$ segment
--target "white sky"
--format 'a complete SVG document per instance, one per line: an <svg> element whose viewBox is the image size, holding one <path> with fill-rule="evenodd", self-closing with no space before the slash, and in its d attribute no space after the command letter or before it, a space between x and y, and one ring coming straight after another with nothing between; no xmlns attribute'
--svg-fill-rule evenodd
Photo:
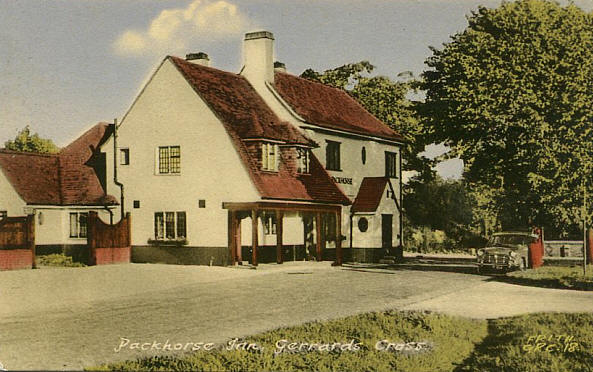
<svg viewBox="0 0 593 372"><path fill-rule="evenodd" d="M0 146L27 124L44 137L52 138L58 145L65 145L96 122L120 118L131 104L149 74L167 54L183 56L187 53L201 51L208 53L214 67L239 72L241 65L241 42L245 32L260 29L270 30L275 34L277 59L285 63L290 73L298 74L310 67L320 71L347 63L368 60L377 66L377 72L394 78L401 71L411 71L418 76L424 69L423 61L430 55L429 46L439 47L453 34L466 28L466 15L481 5L492 7L499 5L500 0L366 0L224 0L220 1L182 0L0 0ZM459 175L460 163L454 161L438 168L444 176ZM593 6L593 0L578 0L576 4L590 11Z"/></svg>

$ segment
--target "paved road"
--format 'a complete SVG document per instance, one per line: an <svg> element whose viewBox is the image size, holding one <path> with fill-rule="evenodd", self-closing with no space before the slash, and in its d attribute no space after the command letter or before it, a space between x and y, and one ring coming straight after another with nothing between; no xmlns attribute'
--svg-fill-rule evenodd
<svg viewBox="0 0 593 372"><path fill-rule="evenodd" d="M288 263L284 265L261 265L259 270L195 266L151 265L124 265L66 269L54 269L0 273L0 360L7 369L79 369L101 363L147 356L148 352L126 351L114 352L122 336L134 342L186 343L191 342L221 342L278 327L294 325L309 321L336 318L373 310L400 309L428 309L478 317L488 317L518 313L532 310L593 311L593 294L576 292L517 287L512 285L488 282L489 277L447 272L367 268L363 266L333 268L327 263ZM507 292L522 297L512 306L504 301ZM483 295L493 290L500 292L499 296ZM486 309L474 311L477 304L482 304ZM503 309L499 315L495 309Z"/></svg>

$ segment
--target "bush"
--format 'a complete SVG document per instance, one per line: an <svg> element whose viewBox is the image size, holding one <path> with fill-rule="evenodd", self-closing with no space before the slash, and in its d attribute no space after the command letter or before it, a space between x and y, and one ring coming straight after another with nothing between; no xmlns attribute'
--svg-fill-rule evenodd
<svg viewBox="0 0 593 372"><path fill-rule="evenodd" d="M581 267L559 267L548 266L524 271L519 271L508 273L506 279L514 283L518 284L534 286L551 288L572 289L589 291L593 291L593 270L589 268L585 277Z"/></svg>
<svg viewBox="0 0 593 372"><path fill-rule="evenodd" d="M86 265L82 263L73 261L72 257L61 254L51 254L47 255L37 256L36 259L37 265L41 266L64 267L85 267Z"/></svg>

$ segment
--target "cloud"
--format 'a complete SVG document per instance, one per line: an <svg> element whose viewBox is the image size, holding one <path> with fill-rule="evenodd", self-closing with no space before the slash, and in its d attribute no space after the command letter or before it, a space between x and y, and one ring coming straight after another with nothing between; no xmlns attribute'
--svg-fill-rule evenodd
<svg viewBox="0 0 593 372"><path fill-rule="evenodd" d="M195 0L184 8L175 8L162 10L157 17L153 19L145 30L129 29L120 34L113 43L114 52L123 56L134 56L171 54L175 52L187 51L188 44L200 41L214 41L239 35L247 29L253 27L253 23L245 15L241 13L237 6L224 0L214 1Z"/></svg>

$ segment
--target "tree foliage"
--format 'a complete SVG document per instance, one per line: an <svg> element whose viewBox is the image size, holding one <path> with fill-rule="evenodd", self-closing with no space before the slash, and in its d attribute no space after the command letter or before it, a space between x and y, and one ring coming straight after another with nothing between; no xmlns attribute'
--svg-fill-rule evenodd
<svg viewBox="0 0 593 372"><path fill-rule="evenodd" d="M368 111L402 135L407 141L404 153L404 170L414 170L424 173L430 172L429 160L417 155L424 150L423 130L420 122L417 118L413 105L407 97L408 93L413 89L414 80L412 74L408 72L399 74L400 80L394 81L384 76L370 76L375 67L368 61L348 64L319 73L311 69L306 70L300 75L302 77L341 89L345 91L354 98Z"/></svg>
<svg viewBox="0 0 593 372"><path fill-rule="evenodd" d="M5 141L5 148L9 150L25 152L44 153L55 153L59 151L59 148L55 145L51 139L45 139L40 137L37 133L31 134L31 130L28 125L18 133L14 140Z"/></svg>
<svg viewBox="0 0 593 372"><path fill-rule="evenodd" d="M581 186L584 177L591 178L593 152L593 16L574 5L562 6L548 0L520 0L512 2L504 2L496 9L481 7L468 18L469 27L454 36L439 50L432 48L433 55L425 62L431 69L425 72L420 86L426 93L426 99L418 108L431 140L451 146L450 156L463 158L465 166L464 177L474 188L487 187L492 193L493 208L503 228L526 227L531 224L542 225L562 235L578 230L582 201ZM591 194L591 182L587 181L588 189Z"/></svg>
<svg viewBox="0 0 593 372"><path fill-rule="evenodd" d="M474 228L474 208L476 204L475 198L466 188L463 180L446 180L437 175L433 180L412 180L406 186L407 191L403 203L406 218L411 225L418 227L422 226L434 230L442 230L450 238L460 244L464 238L480 233L481 228Z"/></svg>

